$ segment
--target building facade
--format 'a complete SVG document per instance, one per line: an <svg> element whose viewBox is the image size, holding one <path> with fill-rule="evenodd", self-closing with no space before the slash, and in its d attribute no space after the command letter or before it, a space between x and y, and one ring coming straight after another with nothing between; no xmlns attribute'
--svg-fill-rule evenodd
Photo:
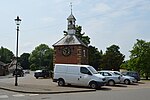
<svg viewBox="0 0 150 100"><path fill-rule="evenodd" d="M66 35L61 39L58 41L53 45L54 49L54 54L53 63L56 64L88 64L88 46L81 41L76 35L75 32L76 32L75 27L75 22L76 20L71 11L71 15L67 18L68 22L68 24L67 35Z"/></svg>
<svg viewBox="0 0 150 100"><path fill-rule="evenodd" d="M7 65L4 63L0 61L0 76L4 76L4 75L8 74L8 72Z"/></svg>

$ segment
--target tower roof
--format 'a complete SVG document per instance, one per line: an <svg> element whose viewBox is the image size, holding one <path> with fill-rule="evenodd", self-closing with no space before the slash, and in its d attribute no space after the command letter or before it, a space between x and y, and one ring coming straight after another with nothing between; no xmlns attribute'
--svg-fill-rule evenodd
<svg viewBox="0 0 150 100"><path fill-rule="evenodd" d="M67 19L68 20L70 20L74 19L76 22L76 20L72 13L71 14Z"/></svg>
<svg viewBox="0 0 150 100"><path fill-rule="evenodd" d="M52 46L56 47L54 46L67 45L82 45L86 47L88 46L85 44L78 38L77 37L75 34L69 34L67 35L61 39Z"/></svg>
<svg viewBox="0 0 150 100"><path fill-rule="evenodd" d="M72 3L70 3L71 10L71 14L70 15L67 19L68 20L73 20L73 18L76 22L76 20L72 13Z"/></svg>

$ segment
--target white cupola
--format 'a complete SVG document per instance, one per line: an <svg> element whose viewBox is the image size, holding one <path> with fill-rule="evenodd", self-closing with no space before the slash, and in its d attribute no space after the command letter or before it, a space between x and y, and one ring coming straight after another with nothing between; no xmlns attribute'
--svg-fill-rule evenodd
<svg viewBox="0 0 150 100"><path fill-rule="evenodd" d="M67 18L68 22L68 34L75 34L75 22L76 20L72 13L72 4L71 6L71 15Z"/></svg>

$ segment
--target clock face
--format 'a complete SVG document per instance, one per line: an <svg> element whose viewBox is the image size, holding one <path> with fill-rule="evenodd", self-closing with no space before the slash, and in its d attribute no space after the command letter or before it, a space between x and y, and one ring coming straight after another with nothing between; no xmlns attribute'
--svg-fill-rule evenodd
<svg viewBox="0 0 150 100"><path fill-rule="evenodd" d="M70 47L64 47L62 50L62 54L65 56L69 56L71 54L71 50Z"/></svg>

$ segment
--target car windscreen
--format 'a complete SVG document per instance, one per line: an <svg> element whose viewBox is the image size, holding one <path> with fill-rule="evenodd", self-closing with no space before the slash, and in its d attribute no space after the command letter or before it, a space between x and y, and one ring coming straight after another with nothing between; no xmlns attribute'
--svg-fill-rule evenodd
<svg viewBox="0 0 150 100"><path fill-rule="evenodd" d="M123 75L119 72L114 72L115 75Z"/></svg>
<svg viewBox="0 0 150 100"><path fill-rule="evenodd" d="M88 67L89 70L94 74L98 74L98 72L92 67Z"/></svg>
<svg viewBox="0 0 150 100"><path fill-rule="evenodd" d="M138 76L138 73L134 72L130 73L132 76Z"/></svg>

